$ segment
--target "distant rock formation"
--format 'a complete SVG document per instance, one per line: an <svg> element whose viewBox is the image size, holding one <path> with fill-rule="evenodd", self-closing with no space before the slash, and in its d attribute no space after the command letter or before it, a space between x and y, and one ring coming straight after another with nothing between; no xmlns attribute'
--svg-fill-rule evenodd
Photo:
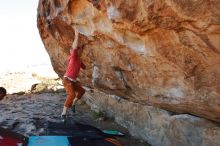
<svg viewBox="0 0 220 146"><path fill-rule="evenodd" d="M82 58L88 69L82 72L80 77L82 82L86 85L97 88L108 94L113 94L122 97L128 101L160 108L177 113L181 113L194 115L208 119L213 121L220 122L220 0L201 0L197 1L193 0L40 0L38 10L38 26L42 40L49 55L55 71L62 77L65 71L70 46L74 38L74 34L73 25L77 24L77 28L80 32L80 45L85 44Z"/></svg>

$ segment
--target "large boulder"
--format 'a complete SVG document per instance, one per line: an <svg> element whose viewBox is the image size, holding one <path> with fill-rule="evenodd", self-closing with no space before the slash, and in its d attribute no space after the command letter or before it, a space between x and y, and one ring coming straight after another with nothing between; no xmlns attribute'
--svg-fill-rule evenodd
<svg viewBox="0 0 220 146"><path fill-rule="evenodd" d="M105 92L117 95L122 97L129 101L145 105L149 105L178 113L187 113L215 121L220 123L220 0L214 0L210 1L204 0L39 0L38 15L38 26L42 40L49 54L54 69L61 78L64 74L69 53L69 49L74 38L74 34L73 25L77 25L77 29L81 32L79 45L85 44L82 58L88 69L82 72L80 77L82 82L86 85L100 89Z"/></svg>
<svg viewBox="0 0 220 146"><path fill-rule="evenodd" d="M151 106L141 105L137 103L131 102L114 95L107 95L102 92L93 90L95 91L92 93L87 92L84 98L86 102L91 106L93 110L97 111L105 111L105 114L114 118L116 122L125 127L129 130L130 134L138 138L146 140L153 146L220 146L220 126L216 124L205 119L186 114L179 114L170 112L157 108Z"/></svg>

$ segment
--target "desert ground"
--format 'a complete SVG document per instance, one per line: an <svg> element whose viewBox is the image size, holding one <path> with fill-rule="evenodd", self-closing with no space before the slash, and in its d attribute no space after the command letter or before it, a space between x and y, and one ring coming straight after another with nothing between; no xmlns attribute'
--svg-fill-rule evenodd
<svg viewBox="0 0 220 146"><path fill-rule="evenodd" d="M27 136L32 135L45 135L45 124L49 121L60 122L60 115L62 108L66 95L64 88L63 90L62 82L55 74L51 75L43 75L38 73L32 72L6 72L1 74L0 79L0 85L6 88L8 93L2 101L0 101L0 125ZM126 136L122 138L118 138L122 145L131 146L148 146L147 143L136 139L130 136L128 131L114 122L114 119L108 117L102 112L96 112L92 111L88 105L82 99L76 106L76 113L72 113L71 111L68 111L68 120L73 120L78 122L95 126L103 130L108 129L117 130L125 134Z"/></svg>

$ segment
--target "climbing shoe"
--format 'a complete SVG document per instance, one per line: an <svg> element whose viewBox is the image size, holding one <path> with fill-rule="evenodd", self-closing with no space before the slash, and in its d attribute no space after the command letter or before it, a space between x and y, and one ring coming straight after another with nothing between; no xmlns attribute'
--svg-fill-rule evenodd
<svg viewBox="0 0 220 146"><path fill-rule="evenodd" d="M67 120L66 115L61 115L61 121L64 123L66 123L66 118Z"/></svg>
<svg viewBox="0 0 220 146"><path fill-rule="evenodd" d="M73 113L77 112L76 111L76 105L73 105L71 108Z"/></svg>

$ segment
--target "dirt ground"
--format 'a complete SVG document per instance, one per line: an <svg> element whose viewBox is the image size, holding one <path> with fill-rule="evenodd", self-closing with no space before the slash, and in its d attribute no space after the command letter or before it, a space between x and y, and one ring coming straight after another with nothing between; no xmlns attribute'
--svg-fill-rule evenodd
<svg viewBox="0 0 220 146"><path fill-rule="evenodd" d="M47 121L51 121L60 122L60 114L62 109L62 105L65 98L65 92L60 93L45 93L37 94L15 95L8 95L0 104L0 114L1 112L0 121L0 125L11 129L17 132L21 133L25 135L45 135L44 125ZM82 123L92 125L103 130L117 130L125 134L126 136L118 139L122 145L131 146L147 146L148 144L135 139L129 135L128 131L124 128L115 123L113 119L109 119L102 113L96 113L90 110L89 106L83 102L80 102L76 107L76 114L69 110L68 113L68 120L73 120Z"/></svg>
<svg viewBox="0 0 220 146"><path fill-rule="evenodd" d="M45 135L46 133L45 126L44 126L46 122L51 121L60 122L60 116L62 108L66 95L65 91L62 89L58 91L47 90L43 92L33 93L18 92L17 94L8 94L0 103L0 125L4 127L12 129L14 131L18 132L27 136L32 135ZM115 123L113 119L106 117L104 113L96 113L90 109L90 107L82 100L76 105L76 114L69 110L68 113L68 119L76 121L81 123L88 124L94 126L103 130L117 130L125 134L125 137L117 138L121 143L122 145L127 146L150 146L147 143L136 139L129 135L128 131L124 128Z"/></svg>

